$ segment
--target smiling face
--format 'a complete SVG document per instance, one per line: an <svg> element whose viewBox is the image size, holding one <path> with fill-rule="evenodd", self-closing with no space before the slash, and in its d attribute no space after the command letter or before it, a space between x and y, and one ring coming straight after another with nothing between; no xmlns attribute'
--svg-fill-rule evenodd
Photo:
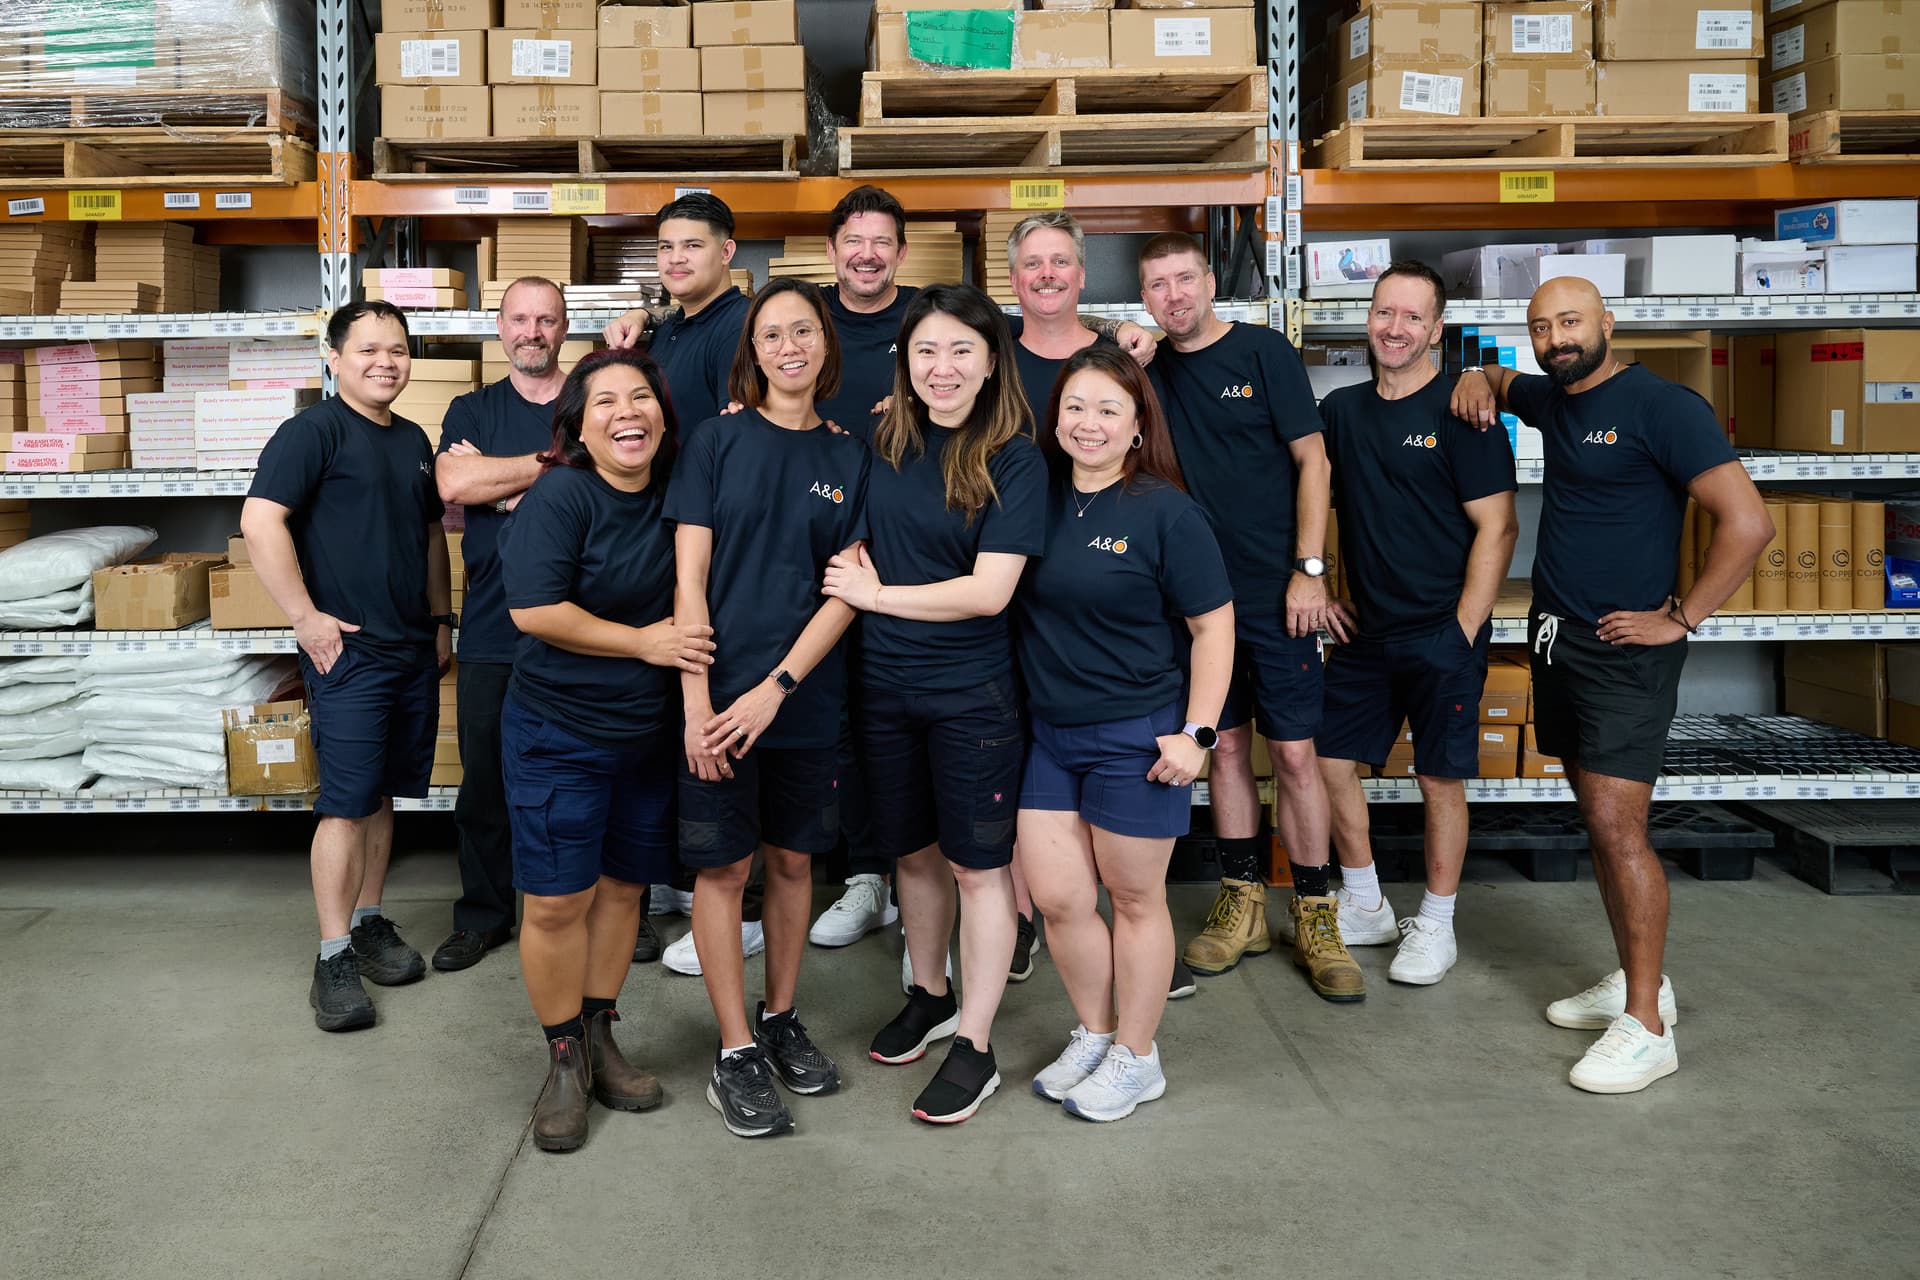
<svg viewBox="0 0 1920 1280"><path fill-rule="evenodd" d="M1141 265L1141 287L1142 299L1157 325L1173 340L1185 340L1200 332L1211 317L1215 279L1198 253L1178 252L1149 260Z"/></svg>
<svg viewBox="0 0 1920 1280"><path fill-rule="evenodd" d="M556 290L542 285L523 284L509 290L502 303L497 319L497 330L508 359L514 371L532 377L544 377L554 370L567 327L563 299Z"/></svg>
<svg viewBox="0 0 1920 1280"><path fill-rule="evenodd" d="M664 434L664 419L660 403L640 369L614 363L592 374L587 384L585 409L581 425L581 440L599 473L618 488L635 488L644 485Z"/></svg>
<svg viewBox="0 0 1920 1280"><path fill-rule="evenodd" d="M1528 319L1531 340L1539 365L1556 384L1566 387L1579 383L1597 371L1607 360L1613 318L1596 289L1584 280L1561 278L1542 286L1530 301Z"/></svg>
<svg viewBox="0 0 1920 1280"><path fill-rule="evenodd" d="M945 425L955 425L970 413L996 363L987 337L950 315L935 311L920 322L909 338L908 361L914 394L927 408L934 420Z"/></svg>
<svg viewBox="0 0 1920 1280"><path fill-rule="evenodd" d="M840 288L851 297L867 300L879 298L892 288L897 270L906 253L895 218L885 212L863 212L852 214L829 243L829 253Z"/></svg>
<svg viewBox="0 0 1920 1280"><path fill-rule="evenodd" d="M1375 288L1368 316L1368 340L1374 360L1380 370L1400 372L1427 360L1429 351L1439 341L1442 325L1433 287L1426 281L1415 276L1397 275L1382 279Z"/></svg>
<svg viewBox="0 0 1920 1280"><path fill-rule="evenodd" d="M383 420L409 380L410 356L406 331L398 320L368 313L351 324L339 349L327 353L327 366L335 377L340 397L362 415Z"/></svg>
<svg viewBox="0 0 1920 1280"><path fill-rule="evenodd" d="M736 245L707 222L697 218L668 218L660 224L658 231L658 261L662 284L675 301L701 301L719 292L729 281L729 266Z"/></svg>
<svg viewBox="0 0 1920 1280"><path fill-rule="evenodd" d="M1076 311L1085 280L1084 268L1079 261L1072 237L1065 231L1051 227L1042 227L1029 232L1020 243L1014 255L1010 273L1012 286L1025 315L1052 316Z"/></svg>
<svg viewBox="0 0 1920 1280"><path fill-rule="evenodd" d="M1082 369L1071 375L1062 389L1055 438L1078 469L1099 472L1118 465L1132 446L1132 440L1140 428L1137 407L1129 392L1108 374L1094 369Z"/></svg>
<svg viewBox="0 0 1920 1280"><path fill-rule="evenodd" d="M756 363L767 380L768 392L810 396L820 374L825 348L821 317L798 293L782 292L770 298L759 308L753 322L753 339Z"/></svg>

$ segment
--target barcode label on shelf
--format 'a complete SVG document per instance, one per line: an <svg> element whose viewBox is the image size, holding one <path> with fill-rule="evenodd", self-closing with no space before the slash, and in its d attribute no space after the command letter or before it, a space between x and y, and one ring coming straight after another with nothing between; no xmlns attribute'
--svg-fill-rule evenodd
<svg viewBox="0 0 1920 1280"><path fill-rule="evenodd" d="M1552 171L1506 171L1499 174L1499 203L1553 203L1555 199L1555 179Z"/></svg>
<svg viewBox="0 0 1920 1280"><path fill-rule="evenodd" d="M1807 102L1807 73L1801 72L1772 82L1770 109L1777 113L1797 113L1805 110Z"/></svg>
<svg viewBox="0 0 1920 1280"><path fill-rule="evenodd" d="M1400 109L1435 114L1460 115L1465 80L1460 77L1404 72L1399 102Z"/></svg>
<svg viewBox="0 0 1920 1280"><path fill-rule="evenodd" d="M164 192L163 197L163 209L199 209L201 204L199 192Z"/></svg>
<svg viewBox="0 0 1920 1280"><path fill-rule="evenodd" d="M517 213L536 212L543 213L551 211L551 190L536 190L534 191L515 191L511 193L511 210Z"/></svg>
<svg viewBox="0 0 1920 1280"><path fill-rule="evenodd" d="M215 210L247 210L252 208L253 201L251 192L239 191L237 192L218 192L215 196Z"/></svg>
<svg viewBox="0 0 1920 1280"><path fill-rule="evenodd" d="M1574 50L1572 15L1556 14L1535 17L1517 16L1512 19L1512 51L1517 54L1541 54L1570 53Z"/></svg>
<svg viewBox="0 0 1920 1280"><path fill-rule="evenodd" d="M122 219L122 205L121 192L117 190L77 190L69 193L69 218L75 221L109 221Z"/></svg>
<svg viewBox="0 0 1920 1280"><path fill-rule="evenodd" d="M1753 40L1753 17L1750 9L1734 10L1700 10L1697 15L1695 48L1701 50L1742 50L1751 48Z"/></svg>
<svg viewBox="0 0 1920 1280"><path fill-rule="evenodd" d="M512 74L516 77L544 77L563 78L572 76L572 40L514 39L512 43Z"/></svg>
<svg viewBox="0 0 1920 1280"><path fill-rule="evenodd" d="M7 203L9 217L27 216L45 213L45 202L43 198L9 199Z"/></svg>
<svg viewBox="0 0 1920 1280"><path fill-rule="evenodd" d="M489 201L489 187L456 187L454 191L454 203L461 205L472 205L485 206Z"/></svg>
<svg viewBox="0 0 1920 1280"><path fill-rule="evenodd" d="M1689 112L1741 112L1745 110L1749 80L1745 74L1693 74L1689 76Z"/></svg>
<svg viewBox="0 0 1920 1280"><path fill-rule="evenodd" d="M1037 210L1058 209L1064 207L1064 181L1059 179L1027 179L1011 181L1009 189L1009 208L1015 210Z"/></svg>
<svg viewBox="0 0 1920 1280"><path fill-rule="evenodd" d="M1370 51L1370 16L1361 16L1354 19L1350 28L1348 60L1356 60L1366 57Z"/></svg>
<svg viewBox="0 0 1920 1280"><path fill-rule="evenodd" d="M1772 33L1770 39L1770 70L1783 70L1800 63L1805 58L1805 24Z"/></svg>
<svg viewBox="0 0 1920 1280"><path fill-rule="evenodd" d="M433 78L458 77L461 73L459 40L402 40L401 45L401 74L403 78Z"/></svg>

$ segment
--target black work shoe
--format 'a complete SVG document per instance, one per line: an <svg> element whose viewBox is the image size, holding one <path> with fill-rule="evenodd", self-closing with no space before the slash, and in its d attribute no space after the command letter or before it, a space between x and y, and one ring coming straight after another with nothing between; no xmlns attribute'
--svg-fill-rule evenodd
<svg viewBox="0 0 1920 1280"><path fill-rule="evenodd" d="M1009 981L1017 983L1027 981L1034 973L1033 955L1037 944L1037 936L1035 922L1031 916L1017 913L1017 924L1016 943L1009 971Z"/></svg>
<svg viewBox="0 0 1920 1280"><path fill-rule="evenodd" d="M793 1126L791 1115L774 1087L772 1067L762 1052L756 1048L716 1058L707 1089L707 1100L720 1113L727 1128L735 1135L748 1138L764 1137L790 1131Z"/></svg>
<svg viewBox="0 0 1920 1280"><path fill-rule="evenodd" d="M390 986L406 984L424 977L427 965L420 953L402 940L392 922L382 915L372 917L351 929L352 950L357 958L360 975L379 985Z"/></svg>
<svg viewBox="0 0 1920 1280"><path fill-rule="evenodd" d="M984 1101L998 1089L1000 1078L991 1049L978 1051L966 1037L956 1037L947 1058L933 1079L914 1102L913 1116L934 1124L955 1124L970 1118Z"/></svg>
<svg viewBox="0 0 1920 1280"><path fill-rule="evenodd" d="M375 1021L374 1007L362 983L353 950L349 949L329 959L316 958L309 998L317 1026L324 1031L345 1031L371 1026Z"/></svg>
<svg viewBox="0 0 1920 1280"><path fill-rule="evenodd" d="M907 1004L895 1018L875 1036L870 1049L871 1060L890 1065L904 1065L918 1060L933 1041L952 1036L958 1028L958 1003L951 989L941 996L932 996L917 984L909 988Z"/></svg>
<svg viewBox="0 0 1920 1280"><path fill-rule="evenodd" d="M511 938L511 929L487 931L457 929L441 943L432 956L432 968L442 972L455 972L469 968L478 963L486 952L503 944Z"/></svg>
<svg viewBox="0 0 1920 1280"><path fill-rule="evenodd" d="M663 948L660 937L645 915L640 917L632 959L633 963L639 964L656 962L660 959Z"/></svg>
<svg viewBox="0 0 1920 1280"><path fill-rule="evenodd" d="M780 1083L795 1093L809 1095L831 1092L839 1087L840 1081L837 1065L812 1042L794 1010L770 1017L765 1016L765 1002L757 1005L753 1031L753 1040L770 1062Z"/></svg>
<svg viewBox="0 0 1920 1280"><path fill-rule="evenodd" d="M1196 980L1193 973L1183 961L1176 957L1168 993L1168 1000L1176 1000L1193 996L1197 989Z"/></svg>
<svg viewBox="0 0 1920 1280"><path fill-rule="evenodd" d="M578 1038L568 1036L549 1042L550 1068L549 1075L533 1114L531 1124L535 1144L541 1150L555 1152L571 1151L584 1144L588 1130L588 1113L592 1100L592 1073L588 1051Z"/></svg>

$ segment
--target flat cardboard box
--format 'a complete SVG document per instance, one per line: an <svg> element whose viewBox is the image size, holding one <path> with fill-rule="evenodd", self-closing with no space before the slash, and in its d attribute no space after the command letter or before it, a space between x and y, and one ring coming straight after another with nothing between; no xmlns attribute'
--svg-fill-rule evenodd
<svg viewBox="0 0 1920 1280"><path fill-rule="evenodd" d="M26 431L32 433L50 432L70 435L131 434L130 419L123 413L81 414L29 415L24 421Z"/></svg>
<svg viewBox="0 0 1920 1280"><path fill-rule="evenodd" d="M465 288L467 276L462 271L440 268L369 268L362 271L361 276L363 285L386 288L407 288L422 287L445 288ZM412 362L412 378L424 377L421 371L424 361L416 360Z"/></svg>
<svg viewBox="0 0 1920 1280"><path fill-rule="evenodd" d="M150 379L161 374L161 363L152 358L129 358L100 361L85 364L29 365L22 367L22 382L31 397L40 386L50 387L97 383L131 378Z"/></svg>
<svg viewBox="0 0 1920 1280"><path fill-rule="evenodd" d="M1866 398L1867 383L1920 381L1920 330L1825 329L1784 332L1776 336L1774 448L1823 453L1879 453L1920 451L1920 403L1869 403Z"/></svg>
<svg viewBox="0 0 1920 1280"><path fill-rule="evenodd" d="M220 553L171 553L160 557L96 570L92 576L96 630L175 630L209 617L209 576L213 567L224 562Z"/></svg>
<svg viewBox="0 0 1920 1280"><path fill-rule="evenodd" d="M600 134L600 95L597 89L563 85L500 85L493 88L494 137L523 137L590 138Z"/></svg>
<svg viewBox="0 0 1920 1280"><path fill-rule="evenodd" d="M1479 63L1482 52L1483 5L1457 0L1378 0L1344 23L1335 36L1331 52L1336 75L1341 81L1378 66L1416 64L1435 69Z"/></svg>
<svg viewBox="0 0 1920 1280"><path fill-rule="evenodd" d="M1056 11L1024 11L1016 17L1014 67L1024 69L1093 69L1110 67L1111 60L1110 12L1106 10Z"/></svg>
<svg viewBox="0 0 1920 1280"><path fill-rule="evenodd" d="M1484 6L1482 47L1486 58L1565 59L1591 63L1594 51L1594 20L1591 0L1529 0L1521 3L1491 3Z"/></svg>
<svg viewBox="0 0 1920 1280"><path fill-rule="evenodd" d="M689 48L635 47L608 46L603 43L599 49L599 84L603 92L698 92L702 84L702 51ZM607 112L603 102L603 120Z"/></svg>
<svg viewBox="0 0 1920 1280"><path fill-rule="evenodd" d="M1920 705L1920 644L1904 643L1883 645L1883 657L1887 680L1887 697L1893 701Z"/></svg>
<svg viewBox="0 0 1920 1280"><path fill-rule="evenodd" d="M699 87L708 92L800 91L806 88L805 52L799 45L719 45L699 49Z"/></svg>
<svg viewBox="0 0 1920 1280"><path fill-rule="evenodd" d="M1566 775L1565 767L1560 758L1542 755L1537 744L1534 725L1529 724L1526 729L1520 766L1520 778L1543 778L1564 779Z"/></svg>
<svg viewBox="0 0 1920 1280"><path fill-rule="evenodd" d="M1770 22L1766 34L1767 70L1772 73L1846 54L1909 53L1920 51L1920 0L1848 0L1793 17L1783 23Z"/></svg>
<svg viewBox="0 0 1920 1280"><path fill-rule="evenodd" d="M464 773L461 765L434 765L431 770L429 782L432 787L456 787L462 784Z"/></svg>
<svg viewBox="0 0 1920 1280"><path fill-rule="evenodd" d="M49 452L64 454L87 453L125 453L129 447L129 436L125 434L78 435L55 433L39 433L0 431L0 452L15 453Z"/></svg>
<svg viewBox="0 0 1920 1280"><path fill-rule="evenodd" d="M704 133L704 116L702 94L690 92L606 92L601 92L601 111L603 132L606 137L655 136L697 137Z"/></svg>
<svg viewBox="0 0 1920 1280"><path fill-rule="evenodd" d="M1889 696L1888 677L1888 645L1870 640L1819 641L1788 641L1783 656L1783 676L1788 681L1853 695L1875 702L1883 701Z"/></svg>
<svg viewBox="0 0 1920 1280"><path fill-rule="evenodd" d="M1626 260L1624 297L1681 296L1726 296L1735 293L1737 239L1732 235L1679 235L1579 241L1568 247L1570 251L1598 254L1622 254Z"/></svg>
<svg viewBox="0 0 1920 1280"><path fill-rule="evenodd" d="M1712 334L1707 330L1662 332L1636 329L1617 331L1611 348L1622 362L1638 363L1661 378L1687 387L1706 399L1712 399Z"/></svg>
<svg viewBox="0 0 1920 1280"><path fill-rule="evenodd" d="M805 136L807 125L805 92L782 91L763 93L703 93L703 132L710 137L741 136Z"/></svg>
<svg viewBox="0 0 1920 1280"><path fill-rule="evenodd" d="M1799 240L1810 246L1913 243L1920 234L1920 198L1896 198L1888 199L1843 199L1776 210L1774 217L1774 240Z"/></svg>
<svg viewBox="0 0 1920 1280"><path fill-rule="evenodd" d="M213 567L209 581L210 625L213 630L290 627L290 621L268 594L251 563L242 565L229 564Z"/></svg>
<svg viewBox="0 0 1920 1280"><path fill-rule="evenodd" d="M4 462L3 470L12 473L85 473L124 469L131 463L127 452L103 453L60 453L37 450L32 452L11 452L0 455Z"/></svg>
<svg viewBox="0 0 1920 1280"><path fill-rule="evenodd" d="M1775 339L1773 334L1736 334L1731 336L1728 347L1730 367L1729 376L1731 406L1728 425L1734 444L1741 448L1774 449L1775 359Z"/></svg>
<svg viewBox="0 0 1920 1280"><path fill-rule="evenodd" d="M1803 716L1877 738L1886 737L1886 703L1884 699L1865 697L1852 693L1837 691L1789 678L1784 681L1783 711L1787 714Z"/></svg>
<svg viewBox="0 0 1920 1280"><path fill-rule="evenodd" d="M542 85L593 86L597 84L597 32L590 30L542 30L526 28L502 28L487 32L487 81L494 85ZM498 136L526 136L502 132Z"/></svg>
<svg viewBox="0 0 1920 1280"><path fill-rule="evenodd" d="M1830 110L1901 110L1920 101L1920 52L1847 54L1803 65L1768 79L1766 99L1771 111L1793 114Z"/></svg>
<svg viewBox="0 0 1920 1280"><path fill-rule="evenodd" d="M1677 116L1726 113L1756 113L1760 107L1759 61L1602 61L1596 67L1596 114L1616 116Z"/></svg>
<svg viewBox="0 0 1920 1280"><path fill-rule="evenodd" d="M1662 60L1757 59L1762 56L1764 41L1763 0L1629 0L1598 0L1595 11L1595 53L1603 61Z"/></svg>
<svg viewBox="0 0 1920 1280"><path fill-rule="evenodd" d="M318 766L311 739L311 722L305 706L298 699L281 702L257 704L250 709L228 707L222 710L228 760L228 793L235 795L265 795L304 794L318 789Z"/></svg>
<svg viewBox="0 0 1920 1280"><path fill-rule="evenodd" d="M485 138L491 135L491 90L485 86L433 87L384 86L381 90L381 132L383 136L406 140L440 140Z"/></svg>
<svg viewBox="0 0 1920 1280"><path fill-rule="evenodd" d="M550 30L596 29L598 22L598 0L504 0L501 25L508 28L522 27Z"/></svg>
<svg viewBox="0 0 1920 1280"><path fill-rule="evenodd" d="M692 7L685 5L609 5L599 9L598 34L600 47L636 47L683 48L692 46Z"/></svg>
<svg viewBox="0 0 1920 1280"><path fill-rule="evenodd" d="M1483 114L1490 117L1590 116L1594 113L1596 73L1592 58L1579 61L1522 56L1510 57L1487 57L1482 68Z"/></svg>
<svg viewBox="0 0 1920 1280"><path fill-rule="evenodd" d="M1114 68L1252 67L1266 62L1255 46L1253 10L1236 8L1183 10L1175 14L1165 10L1114 10L1111 15L1111 61Z"/></svg>
<svg viewBox="0 0 1920 1280"><path fill-rule="evenodd" d="M796 0L705 0L693 6L692 42L695 46L799 44L799 26Z"/></svg>
<svg viewBox="0 0 1920 1280"><path fill-rule="evenodd" d="M1886 738L1890 741L1912 747L1920 748L1920 704L1891 700L1887 705L1887 725Z"/></svg>
<svg viewBox="0 0 1920 1280"><path fill-rule="evenodd" d="M1387 63L1362 72L1336 86L1328 104L1330 126L1361 119L1416 119L1437 116L1453 117L1472 116L1481 100L1481 65L1451 66L1437 70L1423 63Z"/></svg>
<svg viewBox="0 0 1920 1280"><path fill-rule="evenodd" d="M501 0L384 0L381 9L383 29L395 31L434 30L481 30L502 24Z"/></svg>
<svg viewBox="0 0 1920 1280"><path fill-rule="evenodd" d="M370 285L363 288L368 301L387 301L398 307L413 309L452 309L466 307L468 295L465 289L406 286L383 287Z"/></svg>
<svg viewBox="0 0 1920 1280"><path fill-rule="evenodd" d="M482 31L448 32L382 32L376 36L376 81L382 85L485 85L487 73L486 33Z"/></svg>
<svg viewBox="0 0 1920 1280"><path fill-rule="evenodd" d="M118 360L145 360L153 358L156 348L152 341L109 340L72 344L27 348L25 362L28 367L58 364L82 364Z"/></svg>

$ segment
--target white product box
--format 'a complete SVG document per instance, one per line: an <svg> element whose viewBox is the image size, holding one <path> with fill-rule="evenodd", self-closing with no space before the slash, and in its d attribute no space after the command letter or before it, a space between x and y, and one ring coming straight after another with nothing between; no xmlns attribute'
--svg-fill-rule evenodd
<svg viewBox="0 0 1920 1280"><path fill-rule="evenodd" d="M319 399L319 392L310 390L277 389L273 390L208 390L195 392L195 425L267 425L276 427Z"/></svg>
<svg viewBox="0 0 1920 1280"><path fill-rule="evenodd" d="M198 455L189 442L186 448L145 449L136 442L131 452L131 464L134 469L198 469Z"/></svg>
<svg viewBox="0 0 1920 1280"><path fill-rule="evenodd" d="M200 451L217 450L262 450L273 436L275 428L208 426L204 425L197 429L195 436L195 447Z"/></svg>
<svg viewBox="0 0 1920 1280"><path fill-rule="evenodd" d="M1799 239L1814 245L1878 245L1915 242L1920 236L1920 199L1846 199L1775 211L1775 239Z"/></svg>
<svg viewBox="0 0 1920 1280"><path fill-rule="evenodd" d="M1524 423L1518 423L1513 429L1513 433L1510 439L1517 460L1544 460L1544 439L1541 431Z"/></svg>
<svg viewBox="0 0 1920 1280"><path fill-rule="evenodd" d="M125 398L129 415L137 418L158 419L170 417L192 419L195 407L195 395L191 392L162 391L130 394Z"/></svg>
<svg viewBox="0 0 1920 1280"><path fill-rule="evenodd" d="M1305 246L1305 293L1315 297L1371 297L1374 282L1392 260L1390 242L1386 239L1314 242Z"/></svg>
<svg viewBox="0 0 1920 1280"><path fill-rule="evenodd" d="M1520 244L1490 245L1443 254L1440 272L1451 296L1475 299L1501 298L1502 272L1507 263L1521 259L1560 252L1558 246L1550 243L1524 243Z"/></svg>
<svg viewBox="0 0 1920 1280"><path fill-rule="evenodd" d="M233 343L229 338L171 338L163 340L163 354L166 361L182 360L191 361L197 358L212 358L216 356L224 364Z"/></svg>
<svg viewBox="0 0 1920 1280"><path fill-rule="evenodd" d="M1562 253L1515 261L1503 275L1502 288L1508 298L1527 299L1543 284L1552 279L1573 277L1588 280L1608 299L1625 296L1626 256L1621 254L1572 254Z"/></svg>
<svg viewBox="0 0 1920 1280"><path fill-rule="evenodd" d="M1744 249L1738 256L1739 294L1746 295L1820 294L1826 292L1825 251L1818 249L1810 249L1797 241L1745 241L1744 245L1763 245L1757 249Z"/></svg>
<svg viewBox="0 0 1920 1280"><path fill-rule="evenodd" d="M1717 235L1665 236L1580 241L1562 247L1567 253L1620 254L1626 257L1625 297L1681 296L1727 296L1733 294L1736 275L1736 236Z"/></svg>
<svg viewBox="0 0 1920 1280"><path fill-rule="evenodd" d="M199 451L197 455L197 468L201 470L248 470L257 468L260 451L256 449L231 451Z"/></svg>
<svg viewBox="0 0 1920 1280"><path fill-rule="evenodd" d="M1838 245L1825 249L1827 286L1828 293L1911 293L1916 290L1917 260L1915 243L1906 244Z"/></svg>
<svg viewBox="0 0 1920 1280"><path fill-rule="evenodd" d="M309 378L319 376L324 364L316 342L307 338L237 341L232 344L228 362L228 379L235 380L270 378Z"/></svg>

